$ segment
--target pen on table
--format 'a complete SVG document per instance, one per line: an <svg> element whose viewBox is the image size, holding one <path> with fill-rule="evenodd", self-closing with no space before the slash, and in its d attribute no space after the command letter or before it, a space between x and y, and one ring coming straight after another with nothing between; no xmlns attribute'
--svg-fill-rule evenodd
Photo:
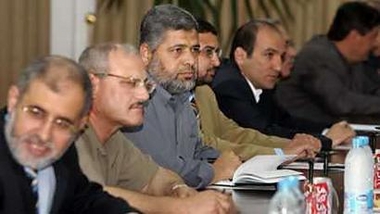
<svg viewBox="0 0 380 214"><path fill-rule="evenodd" d="M309 161L308 159L309 169L308 174L308 178L310 183L313 183L313 178L314 164L314 160L310 159Z"/></svg>

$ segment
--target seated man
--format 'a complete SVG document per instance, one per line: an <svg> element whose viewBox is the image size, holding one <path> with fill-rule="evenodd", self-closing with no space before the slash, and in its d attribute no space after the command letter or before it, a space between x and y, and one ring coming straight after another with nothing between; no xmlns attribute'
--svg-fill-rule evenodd
<svg viewBox="0 0 380 214"><path fill-rule="evenodd" d="M321 140L323 144L323 149L328 150L331 148L331 139L334 146L348 140L354 133L345 122L335 124L326 134L327 138L321 135L325 126L312 122L291 117L279 107L274 101L273 94L273 90L279 78L281 73L285 76L290 72L280 72L284 69L289 69L291 58L287 54L288 48L284 39L284 33L281 33L273 21L267 20L258 20L248 22L239 28L234 37L233 43L230 54L231 59L223 64L218 71L212 84L217 97L220 108L227 116L234 120L240 125L244 127L256 129L266 134L287 138L291 138L298 133L306 133L313 134ZM285 66L282 59L287 59ZM291 48L288 53L291 54Z"/></svg>
<svg viewBox="0 0 380 214"><path fill-rule="evenodd" d="M126 133L127 137L144 152L151 155L157 163L178 173L190 187L203 188L214 182L231 178L235 170L241 163L238 157L231 151L226 151L219 156L219 152L211 147L205 146L199 137L196 117L190 105L190 90L195 86L195 72L199 47L196 21L192 15L186 11L173 5L159 5L147 12L142 21L140 31L140 53L147 67L148 73L158 84L152 97L145 109L145 120L143 125ZM209 163L208 159L217 159L213 164Z"/></svg>
<svg viewBox="0 0 380 214"><path fill-rule="evenodd" d="M199 29L198 28L199 41L201 50L198 59L198 69L196 85L194 92L197 107L199 111L199 119L202 139L204 143L222 151L226 149L231 149L244 160L246 160L257 154L275 154L275 148L282 148L285 154L300 154L302 157L302 152L312 148L313 143L308 141L311 139L318 140L301 135L297 135L292 141L288 139L271 136L266 136L255 130L238 126L233 120L227 118L218 108L215 96L211 89L207 84L211 83L215 74L215 70L220 64L219 55L220 51L216 28L207 22L201 19L197 20ZM319 145L319 142L314 143Z"/></svg>
<svg viewBox="0 0 380 214"><path fill-rule="evenodd" d="M369 119L377 123L380 115L380 86L366 76L362 62L367 59L370 52L374 48L380 22L380 17L379 12L375 9L362 2L347 2L340 6L337 12L327 35L318 35L311 39L302 49L297 55L292 73L290 78L280 82L277 88L276 95L279 104L285 108L291 115L302 118L321 123L333 123L346 118L349 121L370 122Z"/></svg>
<svg viewBox="0 0 380 214"><path fill-rule="evenodd" d="M141 153L118 129L123 126L134 126L141 125L144 111L143 107L149 98L150 93L155 89L152 81L148 79L144 69L144 65L137 51L133 46L110 43L96 45L88 48L81 55L79 62L89 73L93 87L94 103L89 115L89 126L76 142L81 167L83 171L91 180L99 182L110 193L128 200L132 205L145 213L182 213L209 212L220 209L227 213L231 206L231 198L218 192L206 191L199 193L185 185L180 177L173 172L159 166L149 157Z"/></svg>
<svg viewBox="0 0 380 214"><path fill-rule="evenodd" d="M73 61L62 57L54 56L49 56L36 61L29 65L23 72L19 78L18 83L9 89L7 110L2 109L0 119L1 128L0 141L0 213L9 214L44 213L123 213L134 211L123 200L112 197L103 191L100 185L94 183L90 183L80 170L75 149L72 145L73 140L85 123L85 119L91 105L91 84L85 71Z"/></svg>

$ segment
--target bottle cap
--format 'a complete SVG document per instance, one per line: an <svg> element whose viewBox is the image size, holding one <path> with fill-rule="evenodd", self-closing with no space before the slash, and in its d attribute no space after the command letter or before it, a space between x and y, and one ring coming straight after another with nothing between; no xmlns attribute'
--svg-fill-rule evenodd
<svg viewBox="0 0 380 214"><path fill-rule="evenodd" d="M362 146L368 146L369 144L369 137L367 136L358 136L361 140Z"/></svg>
<svg viewBox="0 0 380 214"><path fill-rule="evenodd" d="M353 139L352 144L353 148L357 148L367 146L369 145L369 140L367 136L358 136L354 138Z"/></svg>
<svg viewBox="0 0 380 214"><path fill-rule="evenodd" d="M294 187L298 188L299 182L298 178L294 176L289 176L285 178L280 181L279 180L278 187L280 189L285 189L294 188Z"/></svg>

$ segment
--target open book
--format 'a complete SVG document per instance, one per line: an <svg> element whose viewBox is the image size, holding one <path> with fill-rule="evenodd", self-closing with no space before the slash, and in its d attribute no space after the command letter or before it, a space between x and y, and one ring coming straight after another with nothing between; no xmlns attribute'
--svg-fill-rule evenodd
<svg viewBox="0 0 380 214"><path fill-rule="evenodd" d="M297 176L301 180L305 179L301 172L289 169L277 169L277 167L286 161L290 160L296 156L286 155L282 156L276 155L259 155L253 157L239 166L235 172L232 180L221 181L214 184L214 185L233 186L240 184L271 184L279 182L282 179L287 176Z"/></svg>

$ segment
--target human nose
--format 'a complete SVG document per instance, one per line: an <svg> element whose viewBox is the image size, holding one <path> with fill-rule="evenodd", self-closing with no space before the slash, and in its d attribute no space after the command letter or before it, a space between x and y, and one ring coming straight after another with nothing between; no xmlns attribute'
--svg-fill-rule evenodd
<svg viewBox="0 0 380 214"><path fill-rule="evenodd" d="M219 56L217 54L213 54L212 58L212 62L214 66L215 67L219 67L219 66L221 63Z"/></svg>
<svg viewBox="0 0 380 214"><path fill-rule="evenodd" d="M184 54L184 64L188 65L192 67L195 66L198 59L198 57L199 53L195 51L190 50L188 51Z"/></svg>
<svg viewBox="0 0 380 214"><path fill-rule="evenodd" d="M277 70L275 71L280 72L282 69L284 64L283 59L279 56L278 58L277 56L273 62L273 66L274 70Z"/></svg>
<svg viewBox="0 0 380 214"><path fill-rule="evenodd" d="M51 121L47 121L42 123L41 123L39 131L39 135L41 139L42 140L46 142L50 141L51 140L54 127L53 124L55 122Z"/></svg>
<svg viewBox="0 0 380 214"><path fill-rule="evenodd" d="M138 87L136 91L136 97L140 100L138 101L144 102L148 100L149 98L149 93L147 88L145 87Z"/></svg>

